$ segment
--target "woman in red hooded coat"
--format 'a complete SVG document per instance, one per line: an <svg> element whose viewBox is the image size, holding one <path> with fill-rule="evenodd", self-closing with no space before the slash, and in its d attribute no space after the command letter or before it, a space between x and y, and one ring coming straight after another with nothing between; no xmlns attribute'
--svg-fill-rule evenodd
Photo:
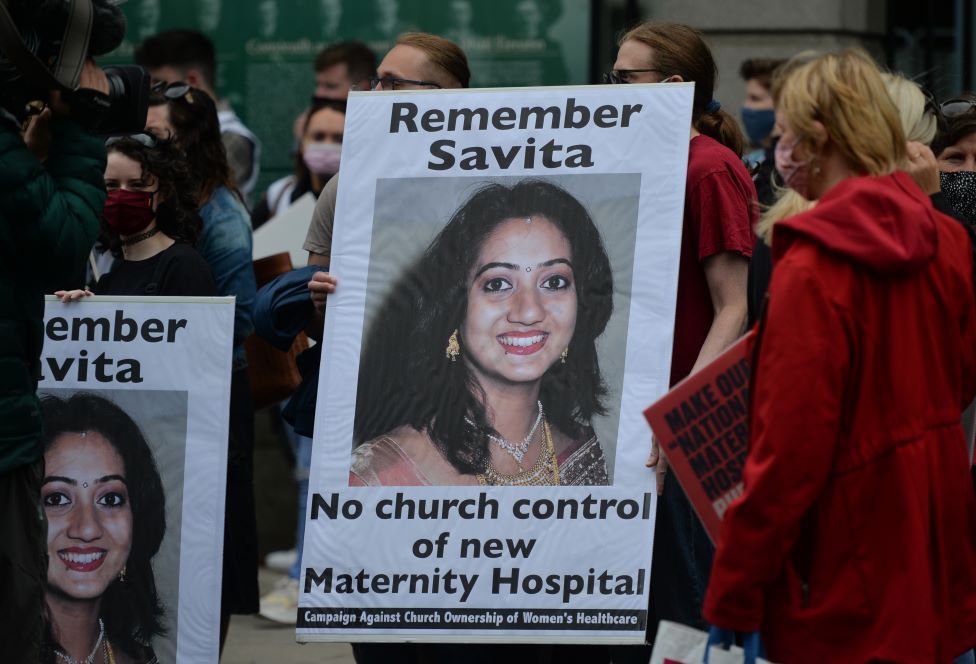
<svg viewBox="0 0 976 664"><path fill-rule="evenodd" d="M976 644L976 510L959 414L976 393L976 305L973 282L973 249L961 224L937 212L909 175L897 170L907 153L898 115L869 56L861 52L825 55L793 71L777 90L777 117L784 132L777 150L777 166L789 186L818 205L777 225L773 241L775 271L756 349L752 389L750 452L745 470L745 492L725 516L705 606L705 617L718 627L761 632L773 662L948 662Z"/></svg>

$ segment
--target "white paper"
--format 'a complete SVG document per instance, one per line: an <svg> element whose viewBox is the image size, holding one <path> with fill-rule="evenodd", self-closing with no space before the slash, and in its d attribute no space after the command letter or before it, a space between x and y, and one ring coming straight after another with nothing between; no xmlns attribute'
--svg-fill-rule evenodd
<svg viewBox="0 0 976 664"><path fill-rule="evenodd" d="M330 266L340 285L327 304L298 619L299 641L459 641L641 643L646 629L656 497L653 474L645 465L651 441L642 410L668 390L693 84L674 84L351 94ZM412 282L405 274L471 194L492 183L510 188L535 177L562 189L585 208L600 236L613 275L612 314L595 347L606 389L605 413L588 421L604 453L610 482L605 486L516 487L474 486L348 486L361 365L367 336L414 344L410 329L381 329L387 293ZM450 500L495 501L498 518L475 518L389 519L376 515L400 495L410 501ZM516 333L545 328L541 348L565 328L513 305L506 315ZM454 371L445 355L450 330L439 336L429 364L414 368L415 351L403 353L401 372ZM520 291L550 298L559 282L525 282L523 272L550 267L504 263L507 247L499 255ZM578 507L578 518L517 518L512 510L555 507L561 499ZM612 506L602 517L582 518L583 504L625 505L623 517ZM417 392L430 399L443 385L419 381ZM462 339L459 363L482 353ZM447 251L430 265L438 269L459 259ZM526 232L547 223L527 211ZM478 326L473 314L458 323L466 331ZM420 285L425 297L442 298L445 293ZM345 506L346 516L329 517L331 506ZM513 347L503 333L487 343ZM492 228L517 233L511 219ZM561 370L555 356L545 375ZM518 128L523 107L529 109L524 128ZM433 309L418 305L416 321ZM372 376L379 384L399 377ZM511 553L520 543L532 552ZM597 112L606 126L594 126ZM583 275L572 272L582 290ZM546 413L563 405L549 402Z"/></svg>
<svg viewBox="0 0 976 664"><path fill-rule="evenodd" d="M160 662L218 662L223 530L234 304L234 297L191 298L93 297L65 305L49 296L45 311L45 334L39 395L65 400L83 392L115 404L138 426L150 450L163 485L166 525L158 553L151 560L157 592L164 611L163 625L168 632L150 643ZM133 530L146 527L133 505ZM58 548L61 541L51 542L58 527L49 526L49 546ZM113 550L109 544L101 545L86 535L86 545ZM50 452L58 447L56 438L45 455L51 472ZM69 534L64 541L78 547L78 536ZM49 512L49 525L58 523ZM57 561L57 551L50 552L52 561ZM138 488L129 484L130 497Z"/></svg>
<svg viewBox="0 0 976 664"><path fill-rule="evenodd" d="M287 209L270 219L253 232L253 256L254 260L285 252L290 254L293 266L297 267L304 266L307 262L307 252L303 247L317 199L309 192L292 203Z"/></svg>

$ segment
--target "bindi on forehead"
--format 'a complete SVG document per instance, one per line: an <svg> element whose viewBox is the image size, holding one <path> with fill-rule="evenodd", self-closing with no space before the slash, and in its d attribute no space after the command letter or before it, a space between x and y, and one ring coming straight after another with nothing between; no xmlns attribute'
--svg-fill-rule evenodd
<svg viewBox="0 0 976 664"><path fill-rule="evenodd" d="M80 484L83 488L87 488L91 485L96 485L103 484L114 481L118 481L123 484L127 484L125 477L119 474L109 474L103 476L90 479L83 479L79 480L68 476L56 475L48 475L42 480L42 485L54 482L60 482L72 486L77 486Z"/></svg>
<svg viewBox="0 0 976 664"><path fill-rule="evenodd" d="M476 272L474 278L489 270L496 269L503 269L511 271L531 273L532 271L561 264L568 266L571 270L573 269L572 262L567 258L559 257L540 262L533 266L532 265L524 266L514 263L498 261L489 262L481 266Z"/></svg>

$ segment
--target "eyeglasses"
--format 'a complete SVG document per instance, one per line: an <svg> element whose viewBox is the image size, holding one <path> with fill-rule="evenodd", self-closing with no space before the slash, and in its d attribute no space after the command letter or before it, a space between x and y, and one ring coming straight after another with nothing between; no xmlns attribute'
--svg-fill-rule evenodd
<svg viewBox="0 0 976 664"><path fill-rule="evenodd" d="M136 133L114 136L107 138L104 146L109 147L122 141L127 140L132 140L147 148L152 149L156 148L160 141L156 136L145 132L140 132Z"/></svg>
<svg viewBox="0 0 976 664"><path fill-rule="evenodd" d="M168 83L164 81L159 81L151 87L151 91L162 94L165 98L173 100L185 98L188 103L192 104L194 101L192 93L192 86L184 82L176 82Z"/></svg>
<svg viewBox="0 0 976 664"><path fill-rule="evenodd" d="M661 74L665 73L659 70L650 68L646 69L616 69L603 74L604 83L611 84L628 84L632 81L629 80L633 74L655 72Z"/></svg>
<svg viewBox="0 0 976 664"><path fill-rule="evenodd" d="M411 86L418 87L426 87L439 89L443 88L440 84L430 81L405 79L392 77L370 77L369 81L371 90L398 90L411 89Z"/></svg>
<svg viewBox="0 0 976 664"><path fill-rule="evenodd" d="M976 107L976 100L970 99L956 98L945 101L941 104L940 108L942 115L946 118L954 118L969 112Z"/></svg>

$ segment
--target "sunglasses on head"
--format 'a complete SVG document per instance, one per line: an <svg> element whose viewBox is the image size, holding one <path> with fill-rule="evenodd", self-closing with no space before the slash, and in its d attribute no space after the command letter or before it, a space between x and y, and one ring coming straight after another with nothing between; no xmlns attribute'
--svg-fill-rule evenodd
<svg viewBox="0 0 976 664"><path fill-rule="evenodd" d="M969 112L976 108L976 100L961 98L955 98L943 102L940 106L941 114L946 118L952 118L960 116Z"/></svg>
<svg viewBox="0 0 976 664"><path fill-rule="evenodd" d="M175 100L185 98L188 103L193 103L192 86L182 81L169 83L163 81L159 81L151 87L151 91L162 94L167 99Z"/></svg>
<svg viewBox="0 0 976 664"><path fill-rule="evenodd" d="M122 141L127 140L132 140L147 148L152 149L156 148L160 141L152 134L144 132L112 136L106 139L105 146L109 147Z"/></svg>
<svg viewBox="0 0 976 664"><path fill-rule="evenodd" d="M946 124L946 117L932 92L922 84L916 82L917 86L923 95L925 101L923 113L932 115L935 119L937 124L937 129L939 132L944 131Z"/></svg>

